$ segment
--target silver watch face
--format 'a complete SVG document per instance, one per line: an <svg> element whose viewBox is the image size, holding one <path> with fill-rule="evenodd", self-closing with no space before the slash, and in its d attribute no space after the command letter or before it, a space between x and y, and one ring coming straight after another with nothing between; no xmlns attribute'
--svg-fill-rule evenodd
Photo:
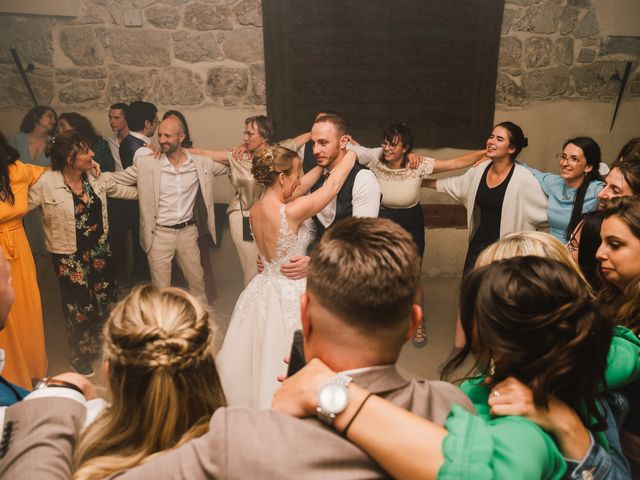
<svg viewBox="0 0 640 480"><path fill-rule="evenodd" d="M330 383L323 386L318 393L318 403L320 408L324 411L331 414L339 414L347 407L349 399L348 395L348 391L345 386L334 383Z"/></svg>

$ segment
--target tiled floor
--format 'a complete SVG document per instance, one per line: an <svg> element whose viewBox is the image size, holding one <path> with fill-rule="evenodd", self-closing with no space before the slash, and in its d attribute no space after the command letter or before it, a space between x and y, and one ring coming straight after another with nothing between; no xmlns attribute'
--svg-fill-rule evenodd
<svg viewBox="0 0 640 480"><path fill-rule="evenodd" d="M438 378L437 368L450 352L453 335L453 325L458 279L431 279L423 278L422 282L425 293L425 314L429 338L428 346L417 350L409 343L404 347L398 364L407 377ZM49 374L54 374L69 370L67 344L61 311L57 281L53 273L50 259L46 257L38 260L39 282L42 292L47 350L49 358ZM225 228L220 247L211 249L218 293L218 299L213 307L216 321L219 328L216 340L217 347L221 344L225 332L236 300L242 289L242 282L239 263L227 228ZM95 381L101 382L99 371Z"/></svg>

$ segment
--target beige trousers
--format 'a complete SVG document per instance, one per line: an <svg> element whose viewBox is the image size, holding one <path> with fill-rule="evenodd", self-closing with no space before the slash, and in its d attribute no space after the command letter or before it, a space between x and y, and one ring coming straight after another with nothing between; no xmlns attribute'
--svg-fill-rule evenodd
<svg viewBox="0 0 640 480"><path fill-rule="evenodd" d="M171 283L171 271L172 261L175 256L179 266L188 284L190 293L207 304L207 300L204 287L204 275L200 260L200 253L197 241L198 237L197 227L193 225L177 230L157 225L155 230L151 248L147 255L153 284L161 288L169 287Z"/></svg>
<svg viewBox="0 0 640 480"><path fill-rule="evenodd" d="M234 211L229 214L229 219L231 236L236 248L240 261L243 272L244 280L245 287L257 273L257 268L256 261L259 253L255 241L243 241L242 215L240 211Z"/></svg>

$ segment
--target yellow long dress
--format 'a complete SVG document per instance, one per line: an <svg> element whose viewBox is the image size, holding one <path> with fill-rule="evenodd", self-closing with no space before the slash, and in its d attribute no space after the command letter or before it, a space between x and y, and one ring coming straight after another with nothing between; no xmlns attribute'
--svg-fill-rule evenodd
<svg viewBox="0 0 640 480"><path fill-rule="evenodd" d="M32 388L31 379L45 377L47 369L47 361L44 337L44 330L40 296L33 257L23 226L22 221L28 210L28 190L48 168L24 163L19 160L9 166L10 183L15 199L13 206L9 201L0 201L0 245L11 266L12 281L15 293L15 302L9 314L5 328L0 333L0 346L5 352L5 365L1 375L9 381L30 390Z"/></svg>

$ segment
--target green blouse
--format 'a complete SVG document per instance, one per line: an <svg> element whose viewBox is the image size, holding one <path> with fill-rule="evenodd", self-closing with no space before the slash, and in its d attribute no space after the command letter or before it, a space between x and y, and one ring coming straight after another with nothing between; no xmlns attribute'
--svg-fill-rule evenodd
<svg viewBox="0 0 640 480"><path fill-rule="evenodd" d="M454 405L445 425L449 433L442 444L445 462L438 472L438 480L447 480L471 478L480 480L487 479L561 479L566 471L566 462L551 436L526 418L514 416L491 417L488 402L490 388L483 383L484 377L477 377L463 383L460 388L470 399L476 408L477 416L469 413L458 406ZM619 326L615 328L608 356L608 364L605 377L608 388L617 388L640 378L640 362L639 358L640 340L628 329ZM601 435L594 435L601 442Z"/></svg>

